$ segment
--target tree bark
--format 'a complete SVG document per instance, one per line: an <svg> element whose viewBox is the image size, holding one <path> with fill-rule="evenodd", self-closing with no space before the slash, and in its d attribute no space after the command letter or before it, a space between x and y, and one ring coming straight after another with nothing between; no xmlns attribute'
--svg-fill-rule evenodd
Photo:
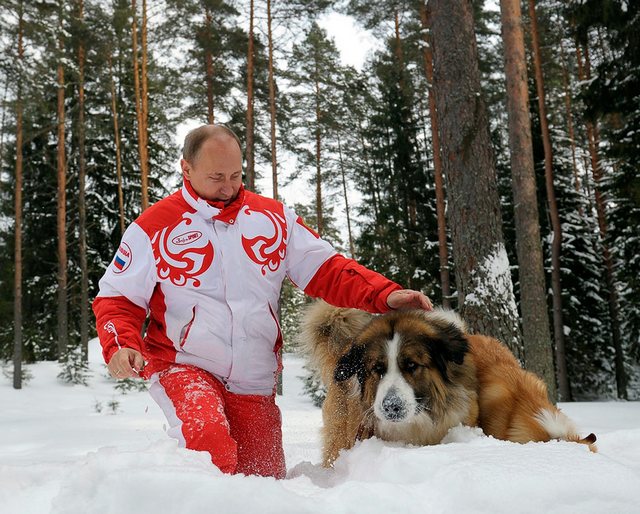
<svg viewBox="0 0 640 514"><path fill-rule="evenodd" d="M66 166L65 143L65 94L64 71L62 60L64 49L62 4L60 2L58 48L59 52L57 70L57 238L58 256L57 291L58 303L57 307L58 323L58 360L65 359L68 348L68 323L67 300L67 264L66 219Z"/></svg>
<svg viewBox="0 0 640 514"><path fill-rule="evenodd" d="M119 131L119 127L115 81L113 77L112 62L112 57L109 53L108 60L111 84L111 107L113 119L114 139L116 154L117 197L118 195L120 235L123 236L125 229L124 202L123 193L122 174L121 151L121 145Z"/></svg>
<svg viewBox="0 0 640 514"><path fill-rule="evenodd" d="M442 306L446 309L451 308L450 295L450 281L445 212L445 199L440 142L438 116L433 89L433 59L430 39L428 32L431 24L430 15L425 2L420 2L420 12L423 42L423 56L424 70L429 90L429 110L431 125L436 201L436 208L438 228L440 277L442 293Z"/></svg>
<svg viewBox="0 0 640 514"><path fill-rule="evenodd" d="M85 105L84 77L85 55L84 43L81 37L78 48L78 164L79 186L78 203L79 229L79 257L81 274L80 309L80 340L82 352L82 359L84 363L88 363L89 316L88 279L87 245L86 232L86 195L85 191L86 183L85 131L85 119L84 115ZM83 23L84 11L83 0L78 0L78 19Z"/></svg>
<svg viewBox="0 0 640 514"><path fill-rule="evenodd" d="M247 102L246 125L246 145L245 149L246 171L246 185L249 190L255 192L254 139L254 43L254 0L250 0L250 10L247 63Z"/></svg>
<svg viewBox="0 0 640 514"><path fill-rule="evenodd" d="M434 90L439 118L444 170L449 198L449 224L451 231L460 312L473 331L495 337L507 344L517 356L522 356L521 339L508 259L502 236L502 224L494 158L490 138L487 112L480 90L480 79L471 3L467 0L432 0L433 24Z"/></svg>
<svg viewBox="0 0 640 514"><path fill-rule="evenodd" d="M510 151L516 234L516 241L519 270L523 339L526 368L540 376L547 385L550 398L555 400L556 381L554 371L551 336L547 309L546 290L541 239L538 212L536 181L535 176L527 78L527 70L520 0L501 0L502 35L504 47ZM562 399L569 398L562 392Z"/></svg>
<svg viewBox="0 0 640 514"><path fill-rule="evenodd" d="M15 196L14 200L15 212L15 234L14 263L15 268L14 277L14 337L13 360L13 389L21 389L22 385L22 268L22 216L23 160L23 110L22 87L22 73L24 57L23 35L24 31L24 19L23 4L21 0L18 5L19 13L18 42L18 54L19 68L16 103L16 153L15 176Z"/></svg>
<svg viewBox="0 0 640 514"><path fill-rule="evenodd" d="M608 226L606 214L605 200L601 190L602 171L599 153L599 132L597 124L587 121L586 123L589 151L591 159L591 166L594 183L595 204L602 247L606 281L609 290L608 305L611 322L612 340L615 353L615 369L617 392L619 398L628 399L627 385L628 379L624 366L624 360L620 329L620 318L618 296L615 281L614 265L607 238ZM578 45L577 51L579 74L580 80L591 80L589 52L586 45L584 51L584 64L583 64L580 50Z"/></svg>
<svg viewBox="0 0 640 514"><path fill-rule="evenodd" d="M272 14L271 13L271 0L267 0L267 18L268 40L268 72L270 123L271 156L272 174L272 195L274 199L278 200L278 177L276 151L276 117L275 84L274 77L273 54Z"/></svg>

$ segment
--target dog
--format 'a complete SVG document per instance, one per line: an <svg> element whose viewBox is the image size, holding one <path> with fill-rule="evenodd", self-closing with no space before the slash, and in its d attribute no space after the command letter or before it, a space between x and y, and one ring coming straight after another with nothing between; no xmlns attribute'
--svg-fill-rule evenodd
<svg viewBox="0 0 640 514"><path fill-rule="evenodd" d="M534 374L524 370L507 347L494 338L470 334L461 318L452 311L397 311L377 316L353 309L335 308L319 300L306 310L301 327L301 341L312 368L318 371L328 391L322 408L323 466L331 466L341 450L351 448L357 440L372 437L414 445L430 445L439 443L451 428L460 424L480 427L487 436L520 443L558 439L585 444L595 453L595 434L580 439L573 422L549 401L545 384Z"/></svg>

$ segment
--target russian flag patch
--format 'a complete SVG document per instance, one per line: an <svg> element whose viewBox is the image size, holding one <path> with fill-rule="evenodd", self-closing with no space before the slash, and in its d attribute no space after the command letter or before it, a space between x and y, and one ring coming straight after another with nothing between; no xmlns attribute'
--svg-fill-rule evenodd
<svg viewBox="0 0 640 514"><path fill-rule="evenodd" d="M114 273L119 274L124 272L130 266L132 259L132 252L130 248L126 243L122 242L120 245L113 261Z"/></svg>

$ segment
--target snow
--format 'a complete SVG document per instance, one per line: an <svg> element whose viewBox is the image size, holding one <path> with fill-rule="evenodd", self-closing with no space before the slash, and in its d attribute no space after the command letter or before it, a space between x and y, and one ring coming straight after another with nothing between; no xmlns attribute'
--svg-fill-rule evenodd
<svg viewBox="0 0 640 514"><path fill-rule="evenodd" d="M483 261L476 266L471 275L471 283L467 286L469 290L464 299L465 304L470 305L482 306L494 302L495 297L502 299L501 307L505 314L504 319L517 320L518 315L508 257L505 247L502 243L496 243ZM519 347L519 341L514 341L515 345Z"/></svg>
<svg viewBox="0 0 640 514"><path fill-rule="evenodd" d="M394 513L484 513L519 512L572 513L640 513L640 404L631 402L579 403L560 405L586 435L590 430L598 435L599 454L591 454L585 446L564 442L516 444L485 437L478 428L455 427L437 447L406 447L373 439L362 442L340 456L332 470L319 465L321 413L302 392L303 361L298 355L285 355L284 396L277 398L283 414L284 447L289 471L287 480L223 475L211 464L207 454L182 449L165 434L166 420L147 392L118 393L103 367L95 339L90 354L93 372L89 387L63 385L57 381L57 363L40 363L29 367L34 378L19 392L6 381L0 385L0 511L13 514L204 513Z"/></svg>

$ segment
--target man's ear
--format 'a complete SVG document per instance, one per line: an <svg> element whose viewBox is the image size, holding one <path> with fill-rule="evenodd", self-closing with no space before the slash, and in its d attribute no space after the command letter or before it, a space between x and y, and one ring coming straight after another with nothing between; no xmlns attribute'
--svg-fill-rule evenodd
<svg viewBox="0 0 640 514"><path fill-rule="evenodd" d="M364 345L355 345L344 355L340 358L334 371L334 380L338 383L343 382L351 378L356 373L361 384L364 379L364 357L365 349Z"/></svg>
<svg viewBox="0 0 640 514"><path fill-rule="evenodd" d="M184 178L189 179L190 179L190 170L191 172L190 164L184 159L180 159L180 164Z"/></svg>

